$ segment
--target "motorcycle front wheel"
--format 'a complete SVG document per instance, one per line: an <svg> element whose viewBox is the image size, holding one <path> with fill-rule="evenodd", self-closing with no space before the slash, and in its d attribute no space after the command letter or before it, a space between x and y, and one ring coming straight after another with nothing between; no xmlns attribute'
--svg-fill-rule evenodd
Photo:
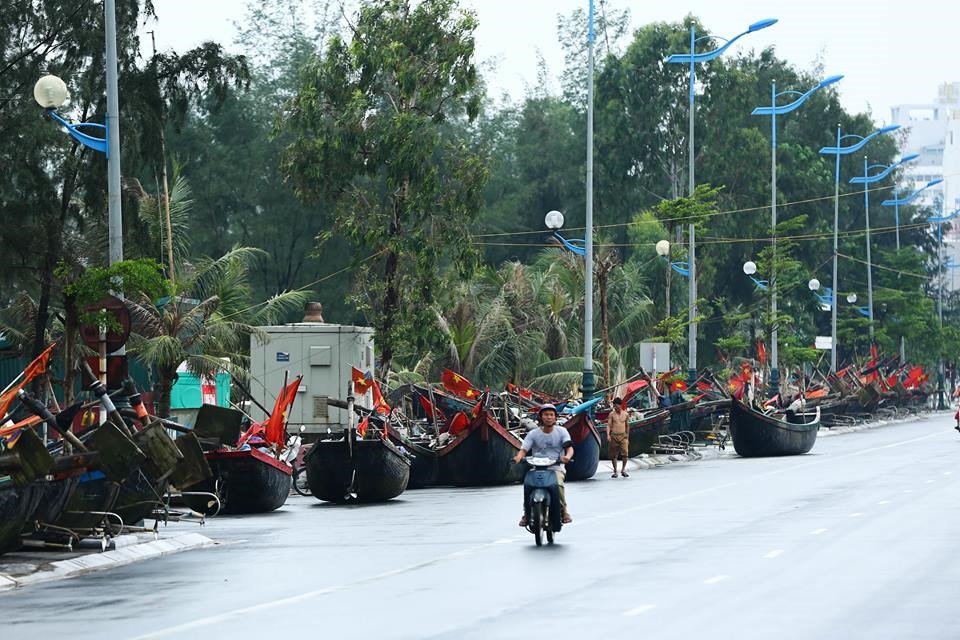
<svg viewBox="0 0 960 640"><path fill-rule="evenodd" d="M534 503L534 504L531 510L532 526L534 533L536 545L541 547L545 518L545 506L543 502Z"/></svg>

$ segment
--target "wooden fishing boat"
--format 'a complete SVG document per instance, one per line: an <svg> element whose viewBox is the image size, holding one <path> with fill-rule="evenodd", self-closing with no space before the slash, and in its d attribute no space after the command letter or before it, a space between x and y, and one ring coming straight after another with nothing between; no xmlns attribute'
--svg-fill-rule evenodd
<svg viewBox="0 0 960 640"><path fill-rule="evenodd" d="M601 445L601 437L588 412L584 412L574 416L562 425L570 434L574 450L573 459L566 466L566 480L573 481L588 479L594 476L599 464Z"/></svg>
<svg viewBox="0 0 960 640"><path fill-rule="evenodd" d="M321 500L340 504L354 501L367 503L387 501L403 493L410 481L411 461L391 440L381 438L356 440L353 436L355 432L351 429L344 438L317 441L311 448L305 459L307 467L307 479L312 495Z"/></svg>
<svg viewBox="0 0 960 640"><path fill-rule="evenodd" d="M117 514L127 526L134 525L151 517L155 508L159 506L167 489L167 481L153 481L138 468L121 483L113 512Z"/></svg>
<svg viewBox="0 0 960 640"><path fill-rule="evenodd" d="M695 432L704 431L712 431L714 427L721 417L728 413L731 402L730 398L721 398L712 400L702 401L698 402L691 412L689 429Z"/></svg>
<svg viewBox="0 0 960 640"><path fill-rule="evenodd" d="M37 536L47 540L63 538L63 530L69 530L81 538L93 534L96 529L101 526L112 511L119 491L119 484L107 477L103 471L93 468L86 468L66 474L74 476L76 481L58 515L54 515L55 509L46 511L52 504L41 505L45 512L43 516L54 516L50 518L44 517L40 522L49 526L41 526Z"/></svg>
<svg viewBox="0 0 960 640"><path fill-rule="evenodd" d="M19 486L9 477L0 478L0 554L17 550L21 545L21 533L27 523L30 522L42 496L41 487L42 480L30 483L24 486Z"/></svg>
<svg viewBox="0 0 960 640"><path fill-rule="evenodd" d="M184 489L184 501L195 511L207 514L216 513L216 504L207 496L189 494L194 493L213 493L220 499L220 514L268 513L284 505L292 487L292 466L256 448L235 451L217 450L204 453L212 472L212 477Z"/></svg>
<svg viewBox="0 0 960 640"><path fill-rule="evenodd" d="M437 452L429 447L429 440L414 440L404 435L391 425L387 426L389 439L398 447L402 447L412 456L409 481L406 489L419 489L434 486L438 483L439 475L439 465Z"/></svg>
<svg viewBox="0 0 960 640"><path fill-rule="evenodd" d="M638 418L628 419L628 432L629 436L628 455L632 457L645 453L649 453L661 435L666 435L669 424L668 420L670 413L668 409L655 409L646 412ZM606 423L597 427L600 437L600 459L610 460Z"/></svg>
<svg viewBox="0 0 960 640"><path fill-rule="evenodd" d="M751 457L797 455L809 452L815 443L820 423L820 410L818 406L813 413L775 414L768 415L754 409L735 398L731 404L730 428L735 450L740 456Z"/></svg>
<svg viewBox="0 0 960 640"><path fill-rule="evenodd" d="M669 433L677 433L681 431L689 431L691 428L692 412L697 404L695 400L686 400L686 401L674 404L667 407L670 413L669 428Z"/></svg>
<svg viewBox="0 0 960 640"><path fill-rule="evenodd" d="M479 414L457 438L437 451L440 471L440 483L458 486L486 486L515 483L521 481L526 471L525 465L513 464L512 459L521 448L522 442L495 419L488 410L482 410Z"/></svg>

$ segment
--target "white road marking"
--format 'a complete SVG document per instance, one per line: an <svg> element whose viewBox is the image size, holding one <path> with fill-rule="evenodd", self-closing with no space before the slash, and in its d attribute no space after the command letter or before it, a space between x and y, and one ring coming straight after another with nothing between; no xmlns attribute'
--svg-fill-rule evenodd
<svg viewBox="0 0 960 640"><path fill-rule="evenodd" d="M887 500L882 500L876 503L879 505L882 505L889 504L889 501Z"/></svg>
<svg viewBox="0 0 960 640"><path fill-rule="evenodd" d="M627 616L635 616L649 611L656 608L656 605L650 604L645 604L634 608L624 611L622 615Z"/></svg>
<svg viewBox="0 0 960 640"><path fill-rule="evenodd" d="M715 584L727 579L730 576L724 575L719 575L707 579L702 582L705 584L710 585Z"/></svg>
<svg viewBox="0 0 960 640"><path fill-rule="evenodd" d="M819 535L827 531L827 529L825 528L819 528L810 532L810 535Z"/></svg>
<svg viewBox="0 0 960 640"><path fill-rule="evenodd" d="M500 539L493 541L493 544L509 544L514 542L518 539L516 538L507 538L503 539Z"/></svg>
<svg viewBox="0 0 960 640"><path fill-rule="evenodd" d="M417 563L336 585L245 607L241 607L169 627L139 636L134 640L146 640L181 635L186 631L217 624L250 614L308 601L325 595L363 586L406 573L432 566L462 556L463 552L443 555ZM941 436L943 432L939 430L926 435L837 456L826 456L821 459L747 477L743 479L714 485L695 491L670 497L644 504L629 507L605 514L577 519L581 527L592 521L619 516L726 490L733 487L754 483L764 478L804 470L810 467L833 463L838 461ZM493 542L466 549L467 553L475 553L488 548L493 548ZM823 533L824 528L813 535Z"/></svg>
<svg viewBox="0 0 960 640"><path fill-rule="evenodd" d="M783 554L784 552L783 550L777 549L769 552L763 556L764 558L771 559L775 558Z"/></svg>
<svg viewBox="0 0 960 640"><path fill-rule="evenodd" d="M933 484L935 481L932 479L925 481L925 484Z"/></svg>
<svg viewBox="0 0 960 640"><path fill-rule="evenodd" d="M912 490L908 489L906 490L904 490L903 493L907 493L908 494L913 492Z"/></svg>
<svg viewBox="0 0 960 640"><path fill-rule="evenodd" d="M946 476L952 475L952 471L946 471L942 474Z"/></svg>
<svg viewBox="0 0 960 640"><path fill-rule="evenodd" d="M862 516L863 514L860 512L855 512L850 514L849 513L849 517L853 518Z"/></svg>

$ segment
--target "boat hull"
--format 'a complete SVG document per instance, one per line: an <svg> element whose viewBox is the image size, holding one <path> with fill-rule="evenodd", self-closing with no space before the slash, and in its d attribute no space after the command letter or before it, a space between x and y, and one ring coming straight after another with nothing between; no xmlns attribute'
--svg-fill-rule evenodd
<svg viewBox="0 0 960 640"><path fill-rule="evenodd" d="M440 483L458 486L489 486L516 483L522 480L526 470L524 465L513 464L512 459L521 448L523 443L496 421L488 412L483 411L457 439L438 450Z"/></svg>
<svg viewBox="0 0 960 640"><path fill-rule="evenodd" d="M158 482L152 481L138 469L121 483L117 499L113 510L123 521L124 525L134 525L151 517L155 508L159 506L162 501L162 497L166 490L166 481Z"/></svg>
<svg viewBox="0 0 960 640"><path fill-rule="evenodd" d="M599 465L601 446L601 438L599 432L587 413L582 413L570 419L563 425L570 434L574 450L573 459L566 466L566 481L575 481L587 479L594 476Z"/></svg>
<svg viewBox="0 0 960 640"><path fill-rule="evenodd" d="M221 501L220 514L270 513L284 505L292 487L292 467L259 450L251 449L242 451L209 451L205 455L213 473L212 477L188 488L185 492L198 492L215 493ZM184 495L185 502L194 510L207 514L216 512L216 506L211 504L208 496Z"/></svg>
<svg viewBox="0 0 960 640"><path fill-rule="evenodd" d="M628 422L629 438L629 445L628 449L629 457L634 457L642 454L651 452L653 446L658 440L660 435L664 435L668 432L670 412L664 408L638 421ZM600 459L610 460L607 430L606 424L598 427L600 437Z"/></svg>
<svg viewBox="0 0 960 640"><path fill-rule="evenodd" d="M307 479L312 495L320 500L341 504L353 501L367 503L387 501L400 495L407 488L411 474L411 461L392 442L378 438L370 440L322 440L313 444L305 460L307 467Z"/></svg>
<svg viewBox="0 0 960 640"><path fill-rule="evenodd" d="M407 489L420 489L437 485L439 478L439 463L436 451L408 439L397 433L391 428L388 435L395 445L404 447L412 457L411 463L410 476Z"/></svg>
<svg viewBox="0 0 960 640"><path fill-rule="evenodd" d="M31 521L34 513L39 504L42 494L41 485L43 481L30 483L24 486L17 486L11 479L0 485L0 554L17 550L21 545L21 533L27 523Z"/></svg>
<svg viewBox="0 0 960 640"><path fill-rule="evenodd" d="M819 408L815 420L804 424L795 424L760 414L738 400L733 400L731 405L730 430L736 452L742 457L761 457L805 454L811 450L815 443L820 423Z"/></svg>

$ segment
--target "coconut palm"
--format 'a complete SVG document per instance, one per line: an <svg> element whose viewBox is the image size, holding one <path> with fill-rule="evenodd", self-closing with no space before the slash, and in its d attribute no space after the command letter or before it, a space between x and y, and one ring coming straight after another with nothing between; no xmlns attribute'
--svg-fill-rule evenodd
<svg viewBox="0 0 960 640"><path fill-rule="evenodd" d="M155 370L158 375L153 387L157 415L169 416L171 387L177 378L177 368L184 362L193 373L209 375L223 368L239 378L246 378L249 359L249 340L265 338L257 326L279 322L291 311L302 308L310 293L302 291L286 291L258 304L253 303L248 275L252 262L264 255L262 250L246 247L235 247L218 259L201 259L190 273L181 273L171 295L156 301L140 294L127 300L134 327L127 345L130 353Z"/></svg>

